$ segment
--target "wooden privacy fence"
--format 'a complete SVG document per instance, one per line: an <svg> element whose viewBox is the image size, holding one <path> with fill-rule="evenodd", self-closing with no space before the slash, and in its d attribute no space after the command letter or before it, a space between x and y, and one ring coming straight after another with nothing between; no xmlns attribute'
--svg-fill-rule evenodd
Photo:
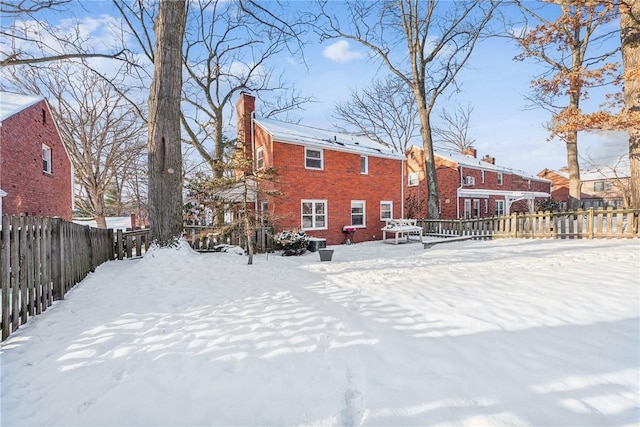
<svg viewBox="0 0 640 427"><path fill-rule="evenodd" d="M417 220L418 225L423 227L425 235L448 237L449 236L471 236L475 239L508 238L582 239L640 238L640 209L615 209L611 208L597 210L591 209L566 212L541 212L514 214L507 216L452 220L421 219Z"/></svg>
<svg viewBox="0 0 640 427"><path fill-rule="evenodd" d="M1 286L0 309L0 325L3 341L31 316L37 315L46 310L55 300L63 299L66 292L102 263L113 258L113 231L75 224L58 219L22 216L18 217L5 215L2 219L0 262L0 282Z"/></svg>
<svg viewBox="0 0 640 427"><path fill-rule="evenodd" d="M239 246L245 248L246 242L243 232L236 228L204 226L185 225L183 237L193 249L199 252L215 252L217 246L223 244ZM117 230L115 249L115 258L122 259L142 256L151 243L149 238L150 232L149 228L140 230L128 231ZM264 253L273 250L272 227L258 227L254 229L253 239L254 251Z"/></svg>

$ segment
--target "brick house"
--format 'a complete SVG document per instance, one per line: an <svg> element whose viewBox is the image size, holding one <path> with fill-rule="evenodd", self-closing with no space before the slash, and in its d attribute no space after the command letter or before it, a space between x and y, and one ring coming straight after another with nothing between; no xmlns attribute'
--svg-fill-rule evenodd
<svg viewBox="0 0 640 427"><path fill-rule="evenodd" d="M73 192L72 166L47 102L43 97L23 95L0 91L0 191L3 214L60 217L70 221L72 214Z"/></svg>
<svg viewBox="0 0 640 427"><path fill-rule="evenodd" d="M526 212L534 210L536 202L546 199L550 196L551 181L544 178L496 165L495 158L488 156L477 160L477 151L472 148L461 154L447 151L434 151L440 199L440 218L447 219L489 217L499 215L507 215L514 212ZM423 149L412 145L407 152L406 176L406 195L407 217L419 217L426 218L427 194L425 179L424 156Z"/></svg>
<svg viewBox="0 0 640 427"><path fill-rule="evenodd" d="M580 175L582 183L580 201L581 208L601 208L611 207L615 208L629 206L629 194L630 180L628 168L620 168L620 170L606 169L581 171ZM557 171L548 169L541 170L537 176L551 180L551 197L556 201L561 203L562 209L566 210L568 205L569 197L569 176L568 169L564 168Z"/></svg>
<svg viewBox="0 0 640 427"><path fill-rule="evenodd" d="M276 232L284 230L304 230L308 236L326 239L327 244L341 244L345 239L344 227L352 227L356 229L352 241L380 240L384 220L403 217L403 175L405 156L387 146L365 138L254 116L255 97L243 92L237 104L238 124L238 149L243 152L245 157L254 159L253 168L260 169L273 167L277 172L277 183L266 182L259 184L268 189L276 189L280 194L272 197L258 191L257 202L258 210L268 216L276 228Z"/></svg>

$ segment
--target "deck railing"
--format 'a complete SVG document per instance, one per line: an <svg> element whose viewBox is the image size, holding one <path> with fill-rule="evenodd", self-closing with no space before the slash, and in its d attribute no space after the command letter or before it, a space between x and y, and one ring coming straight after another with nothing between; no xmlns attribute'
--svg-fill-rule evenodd
<svg viewBox="0 0 640 427"><path fill-rule="evenodd" d="M563 212L542 212L513 214L506 216L454 220L436 219L418 219L417 224L423 227L425 235L445 236L474 236L474 239L514 238L575 239L603 239L640 238L640 209L597 209L592 209Z"/></svg>

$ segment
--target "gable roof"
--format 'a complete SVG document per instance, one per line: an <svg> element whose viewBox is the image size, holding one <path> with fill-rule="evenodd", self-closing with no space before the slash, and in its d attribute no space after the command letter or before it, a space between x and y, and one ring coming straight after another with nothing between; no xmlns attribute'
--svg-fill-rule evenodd
<svg viewBox="0 0 640 427"><path fill-rule="evenodd" d="M0 91L0 122L33 105L45 99L43 96L25 95L2 91Z"/></svg>
<svg viewBox="0 0 640 427"><path fill-rule="evenodd" d="M456 152L444 150L434 150L434 155L444 158L456 163L460 166L483 170L501 172L516 175L524 178L544 182L550 182L550 180L526 172L489 163L479 159Z"/></svg>
<svg viewBox="0 0 640 427"><path fill-rule="evenodd" d="M330 130L325 130L307 126L283 122L267 118L255 117L253 122L260 126L270 134L274 141L298 145L309 146L372 156L390 158L400 160L404 160L405 156L390 146L382 144L365 137L335 132Z"/></svg>
<svg viewBox="0 0 640 427"><path fill-rule="evenodd" d="M589 170L581 170L580 175L581 181L601 181L609 179L622 179L630 177L630 170L628 165L618 167L616 170L615 168L606 166L601 168ZM568 180L569 178L569 173L564 171L548 170Z"/></svg>

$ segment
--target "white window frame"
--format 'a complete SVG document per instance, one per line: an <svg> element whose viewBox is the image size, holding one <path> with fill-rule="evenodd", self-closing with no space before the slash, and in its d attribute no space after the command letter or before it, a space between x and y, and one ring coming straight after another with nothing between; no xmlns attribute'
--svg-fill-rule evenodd
<svg viewBox="0 0 640 427"><path fill-rule="evenodd" d="M480 216L480 199L473 199L473 206L472 210L473 214L473 218L479 218Z"/></svg>
<svg viewBox="0 0 640 427"><path fill-rule="evenodd" d="M407 178L407 185L410 187L419 185L419 173L415 172L410 172L412 173L408 173Z"/></svg>
<svg viewBox="0 0 640 427"><path fill-rule="evenodd" d="M300 206L301 208L300 212L301 214L301 230L326 230L328 227L328 205L327 200L309 200L303 199ZM311 214L305 214L304 209L304 203L311 204ZM311 216L311 227L304 227L304 218ZM323 214L318 214L316 207L321 204L324 208ZM318 226L318 217L324 217L324 226Z"/></svg>
<svg viewBox="0 0 640 427"><path fill-rule="evenodd" d="M260 170L264 168L264 147L261 146L256 149L256 170Z"/></svg>
<svg viewBox="0 0 640 427"><path fill-rule="evenodd" d="M313 170L323 170L324 166L324 156L323 149L305 147L305 168ZM308 161L315 161L313 162L320 161L320 166L318 167L310 166ZM319 158L315 157L309 157L309 152L318 152L320 156Z"/></svg>
<svg viewBox="0 0 640 427"><path fill-rule="evenodd" d="M481 183L484 184L485 182L485 171L483 170L481 170Z"/></svg>
<svg viewBox="0 0 640 427"><path fill-rule="evenodd" d="M360 161L360 170L361 174L368 174L368 156L362 155L361 154Z"/></svg>
<svg viewBox="0 0 640 427"><path fill-rule="evenodd" d="M502 172L498 172L497 175L497 184L501 186L503 185L504 179L503 174Z"/></svg>
<svg viewBox="0 0 640 427"><path fill-rule="evenodd" d="M471 199L464 199L464 219L470 219L471 217Z"/></svg>
<svg viewBox="0 0 640 427"><path fill-rule="evenodd" d="M393 201L381 201L380 204L380 220L383 221L393 219Z"/></svg>
<svg viewBox="0 0 640 427"><path fill-rule="evenodd" d="M351 211L350 215L351 219L351 223L350 226L353 227L358 228L362 228L366 227L366 201L362 200L352 200L351 203ZM353 213L354 208L357 208L361 206L362 208L362 213L356 215L362 215L362 224L354 224L353 217L354 219L354 211Z"/></svg>
<svg viewBox="0 0 640 427"><path fill-rule="evenodd" d="M47 174L52 174L52 152L51 147L48 146L44 144L42 144L42 148L43 168L43 172Z"/></svg>
<svg viewBox="0 0 640 427"><path fill-rule="evenodd" d="M475 178L472 176L465 176L464 179L464 184L467 185L475 185Z"/></svg>
<svg viewBox="0 0 640 427"><path fill-rule="evenodd" d="M495 212L496 216L501 216L505 214L505 200L496 200L495 203Z"/></svg>

